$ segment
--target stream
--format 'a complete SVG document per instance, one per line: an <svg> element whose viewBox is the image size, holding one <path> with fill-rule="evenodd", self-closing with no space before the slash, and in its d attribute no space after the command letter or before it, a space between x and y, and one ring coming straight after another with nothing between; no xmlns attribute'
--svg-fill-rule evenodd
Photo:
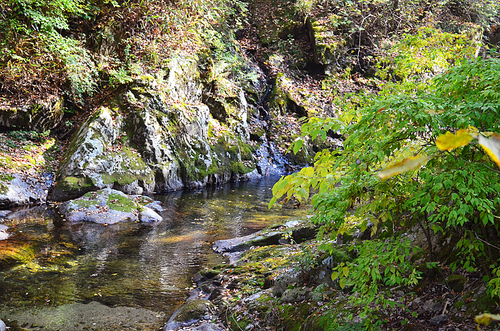
<svg viewBox="0 0 500 331"><path fill-rule="evenodd" d="M192 276L202 268L225 263L225 258L212 252L212 243L217 240L241 236L255 232L271 224L285 220L304 217L308 210L274 207L270 210L266 207L272 195L271 187L280 178L275 176L259 180L228 184L220 188L211 188L193 192L177 192L153 196L162 203L164 221L156 224L124 223L108 226L90 223L67 223L55 211L43 207L14 211L1 223L8 226L11 235L8 239L0 241L0 254L11 256L11 260L18 262L10 265L0 264L0 318L13 330L159 330L177 307L181 305L193 285Z"/></svg>

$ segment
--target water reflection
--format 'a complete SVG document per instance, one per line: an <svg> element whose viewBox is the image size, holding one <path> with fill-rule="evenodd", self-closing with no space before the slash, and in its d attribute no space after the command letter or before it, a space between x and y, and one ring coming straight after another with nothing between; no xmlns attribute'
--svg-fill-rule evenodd
<svg viewBox="0 0 500 331"><path fill-rule="evenodd" d="M156 224L123 223L105 227L99 224L63 222L53 211L41 208L35 210L12 212L3 224L9 227L10 238L0 241L0 255L10 250L16 254L6 263L0 264L0 319L21 319L25 311L35 308L51 307L79 303L99 302L110 307L120 306L145 308L170 314L185 298L193 274L203 266L209 266L221 263L223 258L211 252L211 244L216 240L249 234L281 219L302 217L307 211L277 208L270 211L266 207L271 195L271 186L278 178L268 178L263 180L232 184L216 189L208 189L190 193L178 192L155 196L162 204L164 221Z"/></svg>

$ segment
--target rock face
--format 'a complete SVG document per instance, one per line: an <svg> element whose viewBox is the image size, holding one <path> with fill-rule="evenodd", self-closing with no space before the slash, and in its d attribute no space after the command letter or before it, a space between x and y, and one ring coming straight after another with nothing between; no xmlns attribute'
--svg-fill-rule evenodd
<svg viewBox="0 0 500 331"><path fill-rule="evenodd" d="M168 73L165 77L142 76L128 90L105 106L100 107L96 113L84 123L72 138L59 169L50 198L59 202L75 198L87 192L105 188L114 188L129 194L141 194L185 188L196 188L211 184L218 184L242 178L256 168L256 161L248 144L247 103L242 89L230 100L219 104L212 99L210 108L203 102L203 87L197 60L188 58L175 58L170 61Z"/></svg>
<svg viewBox="0 0 500 331"><path fill-rule="evenodd" d="M157 222L162 221L162 217L156 212L162 210L158 202L153 201L151 198L143 196L129 196L120 191L118 191L107 188L96 192L88 192L81 198L65 202L60 205L60 210L67 220L75 222L86 221L104 224L112 224L124 221Z"/></svg>
<svg viewBox="0 0 500 331"><path fill-rule="evenodd" d="M61 98L53 97L53 98L36 103L16 108L10 107L0 107L0 128L9 129L15 129L32 130L40 132L55 128L62 120L64 113L62 105L63 105L63 99Z"/></svg>
<svg viewBox="0 0 500 331"><path fill-rule="evenodd" d="M345 24L339 16L333 14L329 16L312 19L313 18L308 19L308 27L314 50L314 59L316 63L325 67L325 73L329 74L343 68L342 58L345 54L346 50L346 41L336 30Z"/></svg>

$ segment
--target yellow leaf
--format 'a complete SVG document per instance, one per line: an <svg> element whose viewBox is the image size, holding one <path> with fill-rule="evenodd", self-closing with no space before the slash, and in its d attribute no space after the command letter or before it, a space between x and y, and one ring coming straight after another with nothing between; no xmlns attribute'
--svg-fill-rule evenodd
<svg viewBox="0 0 500 331"><path fill-rule="evenodd" d="M473 137L469 131L465 129L459 129L456 134L449 132L439 136L436 140L436 145L440 150L447 151L453 150L453 149L465 146L469 144L473 138Z"/></svg>
<svg viewBox="0 0 500 331"><path fill-rule="evenodd" d="M377 175L379 178L384 180L410 170L415 169L423 165L428 161L428 157L424 155L419 155L421 156L411 157L404 160L386 168L378 173Z"/></svg>
<svg viewBox="0 0 500 331"><path fill-rule="evenodd" d="M491 321L495 320L496 321L500 321L500 315L495 315L487 313L484 313L475 317L475 321L479 324L485 325L488 326L490 325Z"/></svg>
<svg viewBox="0 0 500 331"><path fill-rule="evenodd" d="M498 134L492 134L489 139L483 136L479 136L478 141L479 143L482 147L487 153L497 164L500 168L500 135Z"/></svg>

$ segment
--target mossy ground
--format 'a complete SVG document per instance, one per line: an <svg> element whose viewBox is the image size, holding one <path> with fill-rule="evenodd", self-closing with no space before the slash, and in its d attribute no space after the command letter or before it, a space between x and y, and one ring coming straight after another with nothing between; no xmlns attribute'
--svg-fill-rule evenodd
<svg viewBox="0 0 500 331"><path fill-rule="evenodd" d="M41 136L37 133L32 131L12 131L8 133L0 133L0 174L27 174L34 175L42 173L51 173L56 171L59 160L61 148L60 143L53 138L46 136Z"/></svg>

